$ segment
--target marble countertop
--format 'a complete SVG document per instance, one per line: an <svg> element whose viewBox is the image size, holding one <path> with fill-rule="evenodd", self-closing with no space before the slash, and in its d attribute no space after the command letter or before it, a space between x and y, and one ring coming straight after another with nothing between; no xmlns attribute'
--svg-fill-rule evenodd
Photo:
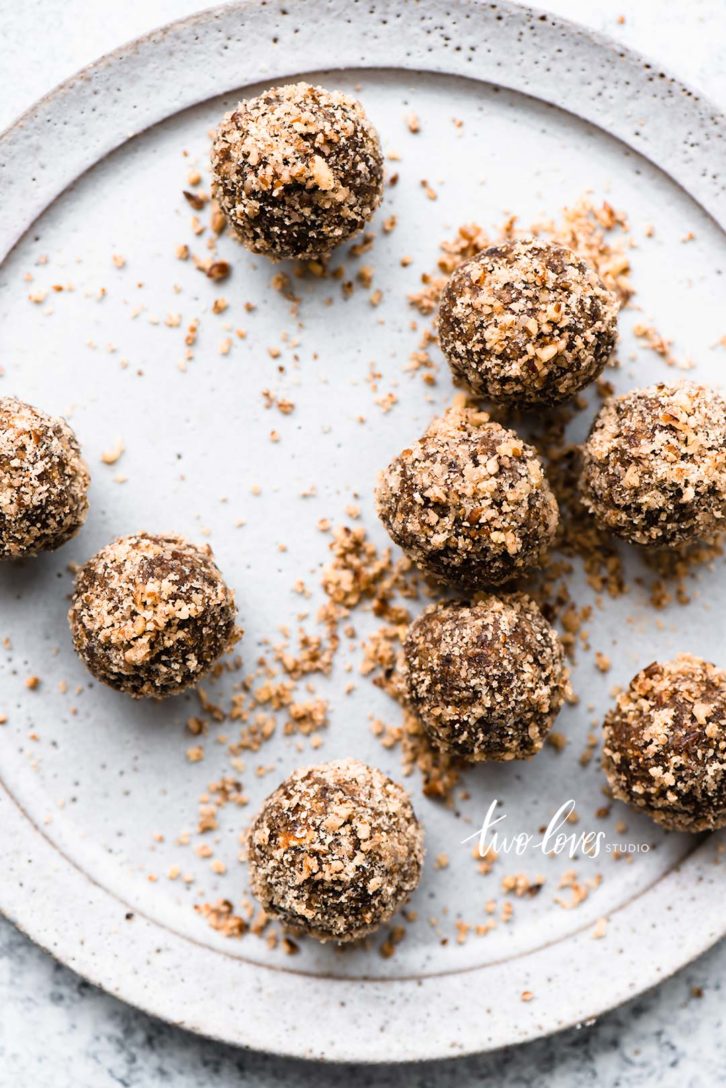
<svg viewBox="0 0 726 1088"><path fill-rule="evenodd" d="M594 1024L524 1046L477 1057L417 1067L326 1067L246 1052L198 1038L151 1019L90 986L33 945L8 922L0 921L0 1088L21 1088L32 1083L45 1088L149 1088L169 1084L182 1088L244 1086L375 1085L379 1088L471 1086L489 1083L505 1088L536 1083L574 1088L595 1083L620 1088L659 1085L663 1088L709 1088L726 1081L726 941L656 989L606 1015ZM4 75L0 109L0 129L61 80L105 52L154 27L204 8L197 0L38 0L26 5L0 0L0 70ZM638 0L637 4L608 0L539 0L539 7L584 22L648 54L722 104L726 104L726 65L723 47L724 0L691 0L688 5L665 5L662 0ZM699 924L697 919L683 919L683 925Z"/></svg>

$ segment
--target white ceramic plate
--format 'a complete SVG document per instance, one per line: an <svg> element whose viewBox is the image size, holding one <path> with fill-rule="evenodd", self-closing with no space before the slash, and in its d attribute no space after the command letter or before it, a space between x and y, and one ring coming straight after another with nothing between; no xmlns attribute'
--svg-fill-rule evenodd
<svg viewBox="0 0 726 1088"><path fill-rule="evenodd" d="M507 4L313 1L284 13L277 5L236 4L172 26L104 58L40 103L3 137L0 251L7 256L0 278L1 390L71 417L94 473L91 516L80 536L59 554L0 569L0 635L12 641L0 655L0 711L10 716L0 735L0 908L41 945L107 991L192 1031L278 1053L366 1061L436 1058L511 1044L587 1019L656 983L714 942L724 932L723 883L716 839L667 835L617 805L606 824L594 822L604 783L596 762L579 767L586 732L608 705L610 688L650 661L685 649L725 662L723 567L702 571L691 604L654 614L639 590L593 613L592 646L612 656L613 671L602 677L582 653L573 681L583 700L557 723L571 741L562 755L547 747L532 764L479 767L466 778L471 797L451 812L421 797L418 779L408 779L427 832L429 863L413 905L420 916L391 960L379 956L378 943L345 953L307 943L293 959L255 939L224 940L193 912L193 902L244 893L237 839L251 809L225 808L211 843L228 870L219 877L175 837L195 827L197 798L230 765L212 730L203 763L187 763L184 720L197 709L192 697L157 706L133 703L92 683L73 654L65 621L70 561L82 561L114 536L140 528L209 536L242 609L246 661L302 608L291 584L301 576L314 588L327 555L317 519L345 522L345 506L359 492L365 525L379 545L387 541L372 512L376 471L452 397L446 374L432 391L402 369L418 341L404 297L435 262L438 242L467 220L495 226L510 209L526 223L573 203L587 189L629 212L639 245L632 258L640 312L624 314L619 389L673 375L656 356L635 348L633 318L652 320L707 381L722 372L723 264L723 115L640 58L563 22ZM224 109L255 87L304 73L359 94L389 149L401 154L399 185L388 191L383 216L395 211L400 225L367 256L385 300L373 311L363 290L344 302L329 283L304 284L299 329L281 296L268 289L273 268L223 238L220 253L234 261L233 278L216 286L173 256L178 244L192 240L182 190L190 165L207 160L207 133ZM279 736L248 762L243 781L254 806L290 768L353 753L400 777L399 757L370 736L370 716L396 722L399 710L365 679L346 697L345 651L332 677L317 687L331 702L331 724L319 754ZM631 861L503 858L482 878L462 843L497 797L513 830L536 831L569 796L577 800L581 823L639 848ZM502 898L501 877L541 871L548 881L537 899L516 899L514 921L459 946L454 923L483 921L485 900ZM605 879L576 911L555 904L559 876L573 866L581 880ZM296 401L295 414L284 418L262 407L265 386ZM179 371L185 327L200 318L199 339L187 374ZM276 362L266 352L284 330L300 338L298 365L288 347ZM249 331L226 357L217 353L226 320ZM98 459L119 438L128 448L118 467L106 468ZM195 876L194 885L165 879L173 863ZM374 400L391 389L399 403L385 416ZM211 300L222 293L231 303L225 316L211 315ZM415 110L423 131L411 135L403 118ZM383 376L372 393L367 372L373 359ZM606 938L593 940L593 927L606 916ZM585 603L589 592L575 575L575 598ZM437 872L432 859L445 851L450 868ZM357 617L359 635L376 625L370 616ZM183 315L178 329L162 323L169 312ZM34 693L24 685L30 673L43 677ZM426 199L422 178L439 192L436 202ZM273 768L262 780L253 773L257 762ZM34 305L27 294L45 290L49 298ZM231 676L214 689L221 701ZM314 482L317 496L299 497Z"/></svg>

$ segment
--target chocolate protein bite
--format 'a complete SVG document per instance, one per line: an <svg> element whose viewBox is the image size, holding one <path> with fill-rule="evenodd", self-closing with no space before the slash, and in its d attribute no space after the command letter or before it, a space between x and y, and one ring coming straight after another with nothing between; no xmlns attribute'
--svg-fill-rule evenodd
<svg viewBox="0 0 726 1088"><path fill-rule="evenodd" d="M77 574L69 620L75 649L93 675L100 681L134 697L161 698L181 692L196 683L223 653L230 649L242 634L235 624L236 612L234 597L213 560L210 546L199 547L178 536L140 533L115 540L86 562Z"/></svg>
<svg viewBox="0 0 726 1088"><path fill-rule="evenodd" d="M490 401L527 408L554 405L570 398L600 375L612 353L616 341L619 301L588 264L560 245L530 239L503 243L485 250L459 266L448 281L441 299L438 321L439 341L456 380Z"/></svg>
<svg viewBox="0 0 726 1088"><path fill-rule="evenodd" d="M435 744L470 761L528 759L539 751L565 698L567 677L562 646L556 632L545 619L534 601L522 593L500 598L489 596L474 603L450 602L431 605L413 623L404 644L406 690L409 703Z"/></svg>
<svg viewBox="0 0 726 1088"><path fill-rule="evenodd" d="M83 460L75 434L67 423L13 397L0 397L0 559L16 559L56 549L76 534L85 521L88 511L89 472Z"/></svg>
<svg viewBox="0 0 726 1088"><path fill-rule="evenodd" d="M726 827L726 672L712 664L689 654L682 654L671 661L652 664L637 674L606 717L604 725L603 768L615 797L643 811L657 823L670 830L697 832Z"/></svg>
<svg viewBox="0 0 726 1088"><path fill-rule="evenodd" d="M377 513L393 539L423 570L453 586L465 589L501 584L541 564L555 536L558 520L557 504L534 448L481 412L455 408L434 419L422 437L400 453L380 475L376 493Z"/></svg>
<svg viewBox="0 0 726 1088"><path fill-rule="evenodd" d="M265 801L250 830L248 840L248 861L252 889L265 911L276 916L293 929L324 941L349 942L367 935L389 919L415 889L419 881L423 859L423 834L406 791L378 770L354 759L342 759L294 771Z"/></svg>
<svg viewBox="0 0 726 1088"><path fill-rule="evenodd" d="M379 137L359 102L346 95L302 82L273 88L255 98L242 102L223 118L214 138L212 150L213 193L227 219L247 249L272 257L309 259L327 256L334 247L361 230L381 203L383 187L383 161Z"/></svg>
<svg viewBox="0 0 726 1088"><path fill-rule="evenodd" d="M658 384L609 399L598 414L582 452L583 465L579 483L580 499L601 527L630 542L642 545L670 547L713 537L726 527L726 400L714 390L688 381L674 385Z"/></svg>

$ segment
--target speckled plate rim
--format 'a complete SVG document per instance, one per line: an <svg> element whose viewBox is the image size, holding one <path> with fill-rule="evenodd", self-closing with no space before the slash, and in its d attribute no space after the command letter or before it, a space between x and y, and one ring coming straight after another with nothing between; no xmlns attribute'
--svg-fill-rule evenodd
<svg viewBox="0 0 726 1088"><path fill-rule="evenodd" d="M316 977L244 962L161 927L98 884L55 847L0 782L0 910L39 945L102 989L162 1019L212 1038L284 1055L339 1061L386 1062L446 1058L525 1041L592 1018L652 986L700 954L726 932L722 870L715 861L726 840L724 833L696 842L687 858L650 888L610 914L607 940L595 941L586 929L515 959L422 979L351 980ZM4 257L49 204L82 173L134 135L179 111L237 87L331 67L331 56L339 69L396 68L464 76L524 93L573 113L613 135L666 171L721 225L726 221L725 183L714 166L726 143L726 116L712 104L635 53L565 21L509 2L479 3L474 0L307 0L287 10L261 0L249 0L208 11L158 30L99 60L46 96L0 137L0 172L4 199L0 208L0 257ZM529 989L535 999L523 1004L519 994Z"/></svg>

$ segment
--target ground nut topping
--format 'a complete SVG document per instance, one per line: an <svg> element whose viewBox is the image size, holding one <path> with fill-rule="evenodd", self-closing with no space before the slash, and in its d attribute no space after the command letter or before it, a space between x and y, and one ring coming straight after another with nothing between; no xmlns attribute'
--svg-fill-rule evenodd
<svg viewBox="0 0 726 1088"><path fill-rule="evenodd" d="M85 521L88 511L88 491L90 476L75 435L64 419L53 417L13 397L0 397L0 559L15 559L58 548L76 534Z"/></svg>
<svg viewBox="0 0 726 1088"><path fill-rule="evenodd" d="M557 635L533 601L522 593L500 598L489 596L468 605L457 601L431 605L412 624L404 644L406 693L411 706L423 723L431 739L441 747L470 760L506 760L528 758L539 751L565 698L567 679L563 650Z"/></svg>
<svg viewBox="0 0 726 1088"><path fill-rule="evenodd" d="M637 674L606 717L604 725L603 767L615 797L646 812L657 823L669 829L694 832L726 827L726 672L710 663L688 654L681 654L672 661L652 664Z"/></svg>
<svg viewBox="0 0 726 1088"><path fill-rule="evenodd" d="M673 546L700 539L711 539L726 527L726 400L714 390L687 381L674 385L660 384L629 392L609 400L599 412L582 452L582 470L579 486L582 501L601 527L638 545Z"/></svg>
<svg viewBox="0 0 726 1088"><path fill-rule="evenodd" d="M467 588L500 584L541 563L554 538L558 520L557 505L535 451L515 434L489 419L485 413L455 408L433 421L421 439L396 457L380 476L376 496L378 514L394 541L425 571L455 586Z"/></svg>
<svg viewBox="0 0 726 1088"><path fill-rule="evenodd" d="M239 105L222 119L212 147L213 192L221 209L244 244L253 251L277 258L320 258L362 228L382 201L383 163L379 137L358 102L347 95L302 83L273 88Z"/></svg>
<svg viewBox="0 0 726 1088"><path fill-rule="evenodd" d="M159 698L174 694L196 683L212 664L242 636L236 625L234 598L213 561L211 549L191 544L179 536L157 536L143 533L115 540L86 563L78 572L69 619L75 648L95 678L131 696Z"/></svg>
<svg viewBox="0 0 726 1088"><path fill-rule="evenodd" d="M361 938L389 919L418 885L423 859L423 835L406 791L376 769L354 759L344 759L294 771L267 799L251 828L248 840L249 867L252 889L264 910L277 916L288 926L321 940L349 941Z"/></svg>
<svg viewBox="0 0 726 1088"><path fill-rule="evenodd" d="M562 246L532 239L508 242L486 249L459 266L448 281L441 299L438 324L440 344L457 380L493 402L524 406L553 405L571 397L601 374L613 350L617 333L618 298L587 263Z"/></svg>

